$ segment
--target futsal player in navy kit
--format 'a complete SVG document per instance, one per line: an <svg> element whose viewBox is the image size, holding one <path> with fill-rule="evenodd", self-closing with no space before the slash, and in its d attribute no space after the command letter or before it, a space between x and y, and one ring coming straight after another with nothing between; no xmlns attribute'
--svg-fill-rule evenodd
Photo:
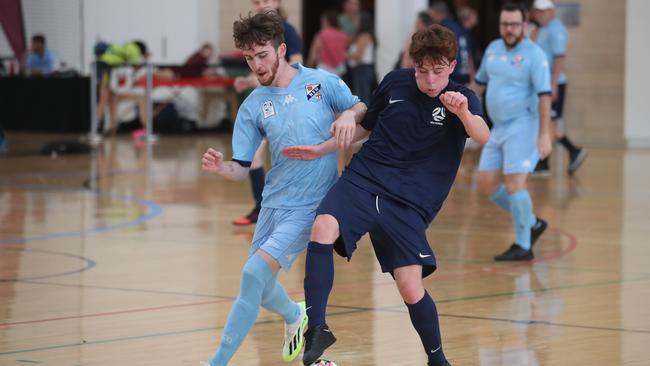
<svg viewBox="0 0 650 366"><path fill-rule="evenodd" d="M356 127L354 141L373 131L336 184L332 187L319 206L307 250L305 286L309 327L305 335L304 365L310 365L336 340L325 321L325 309L333 281L333 251L350 259L361 236L368 232L383 272L391 274L408 309L413 326L421 338L430 365L449 365L442 350L438 318L435 304L424 288L422 279L436 270L435 256L427 240L425 231L440 209L450 190L458 170L467 136L482 144L488 141L489 130L482 117L480 102L471 90L448 79L456 64L457 43L455 34L443 26L433 25L414 34L409 51L416 69L401 69L389 73L380 84L361 126ZM318 146L303 146L284 149L285 156L296 159L311 159L334 150L335 142L331 140Z"/></svg>

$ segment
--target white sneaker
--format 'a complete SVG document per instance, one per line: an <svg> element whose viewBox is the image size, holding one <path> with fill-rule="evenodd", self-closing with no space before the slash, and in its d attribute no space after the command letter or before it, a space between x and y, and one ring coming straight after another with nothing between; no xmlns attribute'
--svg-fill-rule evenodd
<svg viewBox="0 0 650 366"><path fill-rule="evenodd" d="M291 324L285 323L285 331L282 357L285 362L292 362L300 353L304 344L304 338L303 334L308 324L308 319L306 311L306 303L303 301L298 303L300 310L300 315L297 321Z"/></svg>

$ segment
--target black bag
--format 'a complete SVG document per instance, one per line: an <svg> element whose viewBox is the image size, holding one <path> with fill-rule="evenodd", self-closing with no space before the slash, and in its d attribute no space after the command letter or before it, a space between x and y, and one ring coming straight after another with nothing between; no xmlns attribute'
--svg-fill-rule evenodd
<svg viewBox="0 0 650 366"><path fill-rule="evenodd" d="M153 120L153 127L154 131L162 133L182 133L193 132L197 130L196 122L187 119L180 116L179 115L173 103L165 103L161 104L156 104L154 107L155 112Z"/></svg>
<svg viewBox="0 0 650 366"><path fill-rule="evenodd" d="M88 144L75 140L62 140L60 141L55 141L48 143L42 147L40 153L43 155L51 155L74 154L84 154L90 152L91 148Z"/></svg>

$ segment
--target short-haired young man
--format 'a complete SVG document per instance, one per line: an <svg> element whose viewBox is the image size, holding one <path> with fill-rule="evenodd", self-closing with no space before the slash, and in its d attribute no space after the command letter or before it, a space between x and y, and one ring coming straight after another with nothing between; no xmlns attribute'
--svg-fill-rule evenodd
<svg viewBox="0 0 650 366"><path fill-rule="evenodd" d="M412 323L420 337L431 366L448 365L442 346L437 312L434 302L424 288L422 279L436 270L436 259L426 237L426 229L440 209L452 186L462 158L467 136L482 144L488 140L489 130L481 115L480 102L471 90L449 79L456 65L457 43L455 34L443 26L433 25L413 34L409 52L416 69L401 69L389 73L379 85L363 122L356 129L354 139L359 139L372 130L368 140L353 158L348 168L320 204L307 251L305 289L309 320L303 364L310 365L336 340L325 321L325 310L333 282L333 250L350 259L362 234L369 233L378 260L383 271L391 274L408 309ZM302 146L285 149L285 155L298 159L311 159L333 149L333 141L319 146Z"/></svg>

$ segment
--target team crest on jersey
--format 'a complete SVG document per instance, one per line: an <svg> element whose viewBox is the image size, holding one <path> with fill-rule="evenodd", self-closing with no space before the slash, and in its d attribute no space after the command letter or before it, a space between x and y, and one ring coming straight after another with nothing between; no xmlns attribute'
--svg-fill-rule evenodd
<svg viewBox="0 0 650 366"><path fill-rule="evenodd" d="M264 118L268 118L276 114L275 113L273 102L270 100L268 100L263 103L262 108L263 112L263 116Z"/></svg>
<svg viewBox="0 0 650 366"><path fill-rule="evenodd" d="M310 84L305 87L307 99L309 101L316 102L320 101L322 97L321 90L321 84Z"/></svg>
<svg viewBox="0 0 650 366"><path fill-rule="evenodd" d="M523 57L521 55L517 55L513 57L511 61L514 66L519 66L523 61Z"/></svg>
<svg viewBox="0 0 650 366"><path fill-rule="evenodd" d="M432 112L432 121L430 121L430 124L437 125L443 125L442 121L445 119L446 115L446 111L444 107L436 107Z"/></svg>

